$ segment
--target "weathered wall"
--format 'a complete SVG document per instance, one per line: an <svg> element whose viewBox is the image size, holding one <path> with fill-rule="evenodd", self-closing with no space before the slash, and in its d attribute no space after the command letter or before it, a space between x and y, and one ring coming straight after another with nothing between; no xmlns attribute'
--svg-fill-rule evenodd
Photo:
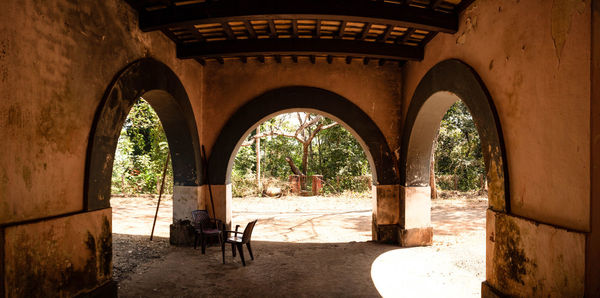
<svg viewBox="0 0 600 298"><path fill-rule="evenodd" d="M73 2L57 1L2 1L0 12L0 99L0 139L12 141L0 143L0 187L0 224L78 211L82 209L84 170L87 142L95 112L106 88L114 76L129 63L140 58L150 56L166 63L179 75L191 98L198 98L194 101L194 108L200 111L201 99L201 65L192 61L176 60L173 43L159 33L142 33L138 30L135 12L123 1L111 1Z"/></svg>
<svg viewBox="0 0 600 298"><path fill-rule="evenodd" d="M92 262L96 255L83 253L91 249L91 243L83 233L87 229L97 241L105 222L97 213L104 213L110 233L110 209L94 212L83 212L84 174L88 141L95 113L106 89L115 75L131 62L144 57L152 57L167 64L181 78L195 110L201 111L202 66L193 61L183 61L176 59L174 44L160 33L141 33L138 29L136 13L123 1L60 1L9 0L0 2L0 140L0 192L0 226L5 232L4 244L6 256L1 261L7 265L0 273L0 279L6 282L5 290L10 294L21 295L33 289L46 293L61 291L62 295L69 296L85 288L90 289L109 279L111 269L102 273L102 279L91 279ZM23 222L47 217L54 219L31 224ZM195 116L199 129L202 125L199 112ZM103 249L110 250L110 242ZM60 278L55 284L51 278ZM51 277L55 273L62 276ZM26 267L28 272L22 275Z"/></svg>
<svg viewBox="0 0 600 298"><path fill-rule="evenodd" d="M324 58L317 58L316 64L312 64L306 59L300 58L298 63L294 63L291 59L284 59L280 65L272 59L267 59L264 64L254 59L249 59L246 64L239 61L226 61L223 65L216 63L208 63L204 69L204 94L203 113L204 127L211 128L203 130L203 142L209 152L223 126L236 110L249 101L267 91L281 87L292 86L306 86L322 88L340 95L351 101L364 111L375 122L386 138L392 150L397 149L399 142L398 127L401 104L401 70L396 63L380 66L374 63L365 66L361 60L355 60L349 65L342 59L334 59L333 64L328 64Z"/></svg>
<svg viewBox="0 0 600 298"><path fill-rule="evenodd" d="M590 89L589 83L590 1L544 0L518 1L475 1L461 16L459 32L454 35L440 34L428 44L423 62L407 62L404 74L405 81L404 98L406 107L418 83L427 71L438 62L451 58L460 59L474 68L488 89L498 111L506 145L509 175L511 205L513 213L542 222L583 231L589 230L589 111Z"/></svg>
<svg viewBox="0 0 600 298"><path fill-rule="evenodd" d="M585 266L585 234L558 228L502 213L498 213L488 209L486 219L487 223L486 244L486 283L495 289L511 296L528 297L583 297Z"/></svg>
<svg viewBox="0 0 600 298"><path fill-rule="evenodd" d="M74 294L91 290L102 284L109 282L112 275L112 247L111 214L112 210L109 208L101 210L29 224L9 227L5 231L5 247L6 297L33 297L56 296L68 297Z"/></svg>

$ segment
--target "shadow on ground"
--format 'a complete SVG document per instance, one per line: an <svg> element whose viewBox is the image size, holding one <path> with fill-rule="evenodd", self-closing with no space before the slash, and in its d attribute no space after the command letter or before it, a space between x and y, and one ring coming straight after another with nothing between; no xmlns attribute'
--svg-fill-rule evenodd
<svg viewBox="0 0 600 298"><path fill-rule="evenodd" d="M315 296L330 297L350 296L363 297L380 297L371 277L371 267L376 258L384 253L398 248L397 246L385 245L368 242L336 243L293 243L258 241L253 241L254 261L248 260L246 267L242 266L239 256L233 259L230 247L226 247L226 264L222 263L221 247L216 246L208 247L205 256L198 250L186 247L172 247L164 258L154 261L144 274L135 274L119 284L119 297L173 297L219 296L238 297Z"/></svg>

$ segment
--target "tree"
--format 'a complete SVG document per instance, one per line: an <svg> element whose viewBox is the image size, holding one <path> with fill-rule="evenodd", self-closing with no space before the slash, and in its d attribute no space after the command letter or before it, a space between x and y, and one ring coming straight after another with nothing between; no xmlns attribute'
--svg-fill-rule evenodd
<svg viewBox="0 0 600 298"><path fill-rule="evenodd" d="M448 111L442 119L435 150L435 171L437 176L451 176L456 183L449 182L438 178L438 182L442 188L455 188L463 191L476 189L481 186L480 177L485 173L484 165L479 136L474 122L471 115L463 101L459 101L451 106ZM457 186L450 186L455 183Z"/></svg>
<svg viewBox="0 0 600 298"><path fill-rule="evenodd" d="M113 166L112 184L113 192L126 193L157 193L162 172L167 155L169 151L167 140L161 124L157 115L148 103L142 99L138 99L132 108L123 126L115 154L115 158ZM167 179L166 193L172 192L172 169L168 168Z"/></svg>
<svg viewBox="0 0 600 298"><path fill-rule="evenodd" d="M261 124L259 134L254 129L243 143L236 156L232 171L233 193L237 196L244 196L256 192L256 184L254 180L257 176L257 144L256 139L260 137L260 169L264 178L276 178L280 181L286 181L291 172L287 159L293 164L300 166L299 174L308 176L316 174L322 175L326 182L324 192L337 192L347 190L362 192L370 189L370 168L362 147L350 133L335 121L319 115L302 113L289 113L279 115ZM301 143L297 138L303 139ZM304 160L305 166L302 166Z"/></svg>
<svg viewBox="0 0 600 298"><path fill-rule="evenodd" d="M281 136L295 139L297 141L302 145L302 153L301 170L304 175L307 175L309 151L312 141L319 132L338 125L337 122L326 123L324 116L314 114L297 112L296 114L298 122L298 125L294 132L289 131L289 125L285 126L283 121L277 121L268 126L267 131L260 132L260 125L256 134L250 136L241 146L249 146L254 143L258 146L260 146L260 139L271 136ZM260 157L257 152L257 161ZM257 168L260 166L257 162Z"/></svg>

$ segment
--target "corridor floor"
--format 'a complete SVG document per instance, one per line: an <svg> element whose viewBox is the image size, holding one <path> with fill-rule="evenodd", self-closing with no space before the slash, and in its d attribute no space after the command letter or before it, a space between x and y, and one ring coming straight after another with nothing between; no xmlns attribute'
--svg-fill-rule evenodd
<svg viewBox="0 0 600 298"><path fill-rule="evenodd" d="M403 248L366 241L370 236L370 200L344 200L314 197L310 198L268 199L246 199L243 204L234 198L234 224L243 224L253 218L259 218L253 241L254 261L250 260L246 250L247 267L242 266L239 256L234 259L228 246L226 250L226 264L222 265L221 247L208 247L206 254L188 247L169 247L165 256L144 264L119 283L119 296L124 297L293 297L380 297L480 297L480 286L485 277L485 210L488 203L483 199L455 199L435 201L432 208L432 217L434 229L434 245L429 247ZM312 209L311 200L328 201Z"/></svg>

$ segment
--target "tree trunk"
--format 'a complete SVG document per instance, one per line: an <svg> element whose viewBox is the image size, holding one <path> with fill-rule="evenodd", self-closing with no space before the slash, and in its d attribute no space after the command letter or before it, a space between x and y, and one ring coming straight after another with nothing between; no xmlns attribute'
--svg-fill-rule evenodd
<svg viewBox="0 0 600 298"><path fill-rule="evenodd" d="M290 166L291 170L294 174L299 176L303 176L302 172L296 167L293 161L290 157L286 157L285 159L288 163Z"/></svg>
<svg viewBox="0 0 600 298"><path fill-rule="evenodd" d="M437 192L435 176L435 153L437 145L437 142L439 134L439 128L435 138L433 142L431 155L430 162L430 181L431 199L433 200L437 199Z"/></svg>
<svg viewBox="0 0 600 298"><path fill-rule="evenodd" d="M305 176L307 173L308 153L310 141L307 143L305 143L304 142L303 147L302 164L301 165L302 172Z"/></svg>
<svg viewBox="0 0 600 298"><path fill-rule="evenodd" d="M256 138L256 166L256 180L257 190L259 194L262 193L261 176L261 170L260 163L261 159L260 154L260 138ZM260 124L256 129L256 135L260 135Z"/></svg>
<svg viewBox="0 0 600 298"><path fill-rule="evenodd" d="M430 179L431 199L433 200L437 199L437 193L435 175L435 150L432 150L430 165Z"/></svg>

